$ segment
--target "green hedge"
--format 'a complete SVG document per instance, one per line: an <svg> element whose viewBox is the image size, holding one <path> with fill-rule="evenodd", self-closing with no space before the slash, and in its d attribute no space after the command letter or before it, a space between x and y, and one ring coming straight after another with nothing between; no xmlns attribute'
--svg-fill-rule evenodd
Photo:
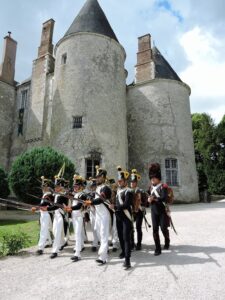
<svg viewBox="0 0 225 300"><path fill-rule="evenodd" d="M41 147L39 148L35 148L31 150L26 152L18 157L13 164L9 176L9 183L10 187L13 191L17 197L17 198L30 203L34 203L36 200L29 195L33 195L39 197L41 196L41 175L54 181L54 176L58 173L64 162L65 162L65 169L64 178L72 181L73 175L75 171L74 165L67 157L60 153L49 147Z"/></svg>

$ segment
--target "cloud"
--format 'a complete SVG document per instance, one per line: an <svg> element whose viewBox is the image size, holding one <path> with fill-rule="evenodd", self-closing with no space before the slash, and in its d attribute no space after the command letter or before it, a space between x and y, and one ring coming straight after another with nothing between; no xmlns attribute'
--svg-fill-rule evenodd
<svg viewBox="0 0 225 300"><path fill-rule="evenodd" d="M221 59L220 55L221 41L204 29L197 26L185 33L180 39L180 43L184 49L187 57L190 63L188 67L180 74L181 78L191 86L192 92L192 96L191 100L192 111L204 112L207 106L208 113L211 113L216 122L220 121L221 117L225 111L225 89L224 85L225 71L225 58Z"/></svg>

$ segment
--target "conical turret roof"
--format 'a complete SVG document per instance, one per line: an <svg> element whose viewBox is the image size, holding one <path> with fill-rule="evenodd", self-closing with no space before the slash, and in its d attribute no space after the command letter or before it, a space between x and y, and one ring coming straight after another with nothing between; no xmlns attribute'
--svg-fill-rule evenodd
<svg viewBox="0 0 225 300"><path fill-rule="evenodd" d="M109 23L104 13L97 0L87 0L83 7L75 19L66 33L64 37L66 37L72 34L82 32L88 32L101 34L111 38L117 41L118 43L118 40Z"/></svg>
<svg viewBox="0 0 225 300"><path fill-rule="evenodd" d="M160 52L157 47L153 47L152 50L152 58L155 64L155 78L159 78L170 79L174 80L181 81L181 80L177 74L170 65L164 57Z"/></svg>

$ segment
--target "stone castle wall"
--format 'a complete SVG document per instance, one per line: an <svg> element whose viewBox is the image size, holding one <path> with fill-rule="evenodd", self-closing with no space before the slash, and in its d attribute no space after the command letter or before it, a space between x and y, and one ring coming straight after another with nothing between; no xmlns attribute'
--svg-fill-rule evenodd
<svg viewBox="0 0 225 300"><path fill-rule="evenodd" d="M157 162L161 164L163 179L165 182L165 159L170 158L178 159L178 173L179 183L177 187L174 187L175 194L177 201L188 202L194 202L198 201L198 191L192 129L190 107L189 99L190 89L184 84L174 80L156 79L146 83L129 87L127 102L128 116L129 168L135 167L140 171L143 177L142 183L143 187L147 187L149 183L148 174L148 167L150 162Z"/></svg>

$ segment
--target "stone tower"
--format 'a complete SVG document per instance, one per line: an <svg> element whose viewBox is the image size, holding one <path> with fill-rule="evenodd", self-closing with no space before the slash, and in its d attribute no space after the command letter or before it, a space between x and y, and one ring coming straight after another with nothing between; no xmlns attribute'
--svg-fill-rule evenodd
<svg viewBox="0 0 225 300"><path fill-rule="evenodd" d="M87 0L85 4L64 36L57 44L55 51L56 56L55 71L55 78L52 113L51 134L51 141L52 145L68 155L75 163L76 168L82 175L91 174L96 163L99 163L115 175L117 164L127 166L127 133L126 110L126 72L124 68L124 63L126 55L97 0Z"/></svg>
<svg viewBox="0 0 225 300"><path fill-rule="evenodd" d="M146 35L139 38L137 59L135 84L128 87L127 107L128 111L128 119L129 163L130 169L134 166L143 174L143 186L148 185L148 164L151 162L158 162L161 164L163 180L172 186L177 200L185 202L193 202L198 201L198 191L192 129L189 97L191 90L186 84L182 82L175 72L156 47L151 48L151 35Z"/></svg>
<svg viewBox="0 0 225 300"><path fill-rule="evenodd" d="M31 84L31 93L30 98L28 119L26 131L25 136L27 143L32 142L31 146L34 146L33 143L37 143L34 145L36 146L43 143L42 141L49 140L49 138L46 134L46 109L47 105L46 100L46 96L48 93L48 88L49 84L48 79L48 74L51 74L54 70L54 64L55 60L53 56L53 46L52 42L54 25L55 21L51 19L43 23L41 38L41 43L38 49L38 58L33 61L32 77Z"/></svg>
<svg viewBox="0 0 225 300"><path fill-rule="evenodd" d="M12 133L13 129L13 114L15 102L15 88L16 82L14 81L15 71L15 62L16 58L17 42L11 38L11 31L9 34L3 39L5 40L3 52L3 58L2 62L0 66L0 129L1 127L0 134L0 165L7 169L8 167L10 154L11 140Z"/></svg>

